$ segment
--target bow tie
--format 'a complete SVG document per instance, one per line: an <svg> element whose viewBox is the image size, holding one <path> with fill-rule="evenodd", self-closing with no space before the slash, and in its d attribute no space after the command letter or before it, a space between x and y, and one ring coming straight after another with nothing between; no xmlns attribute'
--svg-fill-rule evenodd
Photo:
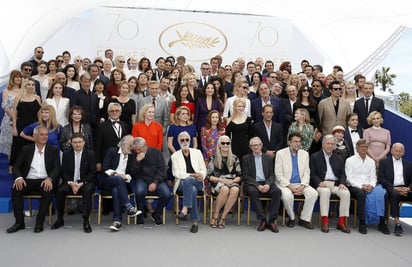
<svg viewBox="0 0 412 267"><path fill-rule="evenodd" d="M119 123L119 121L112 121L112 124L115 125Z"/></svg>
<svg viewBox="0 0 412 267"><path fill-rule="evenodd" d="M352 133L356 132L357 134L358 130L351 130L351 134Z"/></svg>

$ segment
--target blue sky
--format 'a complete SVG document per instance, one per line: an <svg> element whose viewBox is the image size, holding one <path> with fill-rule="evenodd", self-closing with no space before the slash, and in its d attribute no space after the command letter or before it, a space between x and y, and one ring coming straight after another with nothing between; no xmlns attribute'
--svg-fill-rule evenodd
<svg viewBox="0 0 412 267"><path fill-rule="evenodd" d="M380 65L379 69L383 66L387 67L391 67L390 73L396 74L398 76L394 81L395 84L392 89L393 89L394 93L398 94L402 92L407 92L412 95L412 37L412 29L408 29L401 38L395 45L384 61Z"/></svg>

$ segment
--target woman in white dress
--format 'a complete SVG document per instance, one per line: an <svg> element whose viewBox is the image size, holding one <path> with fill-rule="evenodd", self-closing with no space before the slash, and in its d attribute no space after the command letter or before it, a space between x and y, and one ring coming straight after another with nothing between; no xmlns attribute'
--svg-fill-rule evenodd
<svg viewBox="0 0 412 267"><path fill-rule="evenodd" d="M18 70L13 70L10 74L10 76L7 88L2 92L2 102L1 106L4 111L4 115L1 122L0 135L0 153L6 154L6 155L10 156L13 134L12 123L14 102L16 97L20 94L20 90L22 85L22 73Z"/></svg>
<svg viewBox="0 0 412 267"><path fill-rule="evenodd" d="M63 89L64 85L57 81L52 84L47 100L46 98L46 103L49 105L53 106L56 112L56 115L57 121L62 127L68 124L68 116L69 104L70 100L69 99L62 96L63 94Z"/></svg>
<svg viewBox="0 0 412 267"><path fill-rule="evenodd" d="M38 64L37 68L38 70L38 74L31 77L36 80L40 83L40 91L41 95L40 96L43 104L47 96L50 86L51 83L49 78L46 74L47 70L47 62L43 61L40 61Z"/></svg>

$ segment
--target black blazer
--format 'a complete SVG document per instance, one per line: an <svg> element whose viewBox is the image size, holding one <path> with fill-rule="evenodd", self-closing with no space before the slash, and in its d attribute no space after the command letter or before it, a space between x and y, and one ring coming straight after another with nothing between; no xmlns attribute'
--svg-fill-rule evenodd
<svg viewBox="0 0 412 267"><path fill-rule="evenodd" d="M254 123L255 123L259 122L263 120L262 111L263 107L262 106L262 101L261 96L257 98L252 100L251 103L251 116ZM274 107L274 113L272 119L272 121L282 124L283 122L283 110L281 102L278 98L270 97L270 101L271 103Z"/></svg>
<svg viewBox="0 0 412 267"><path fill-rule="evenodd" d="M89 92L87 93L81 88L75 92L72 97L70 103L70 107L77 105L81 106L84 110L86 115L86 121L94 130L96 127L98 122L99 116L99 101L97 95L93 92Z"/></svg>
<svg viewBox="0 0 412 267"><path fill-rule="evenodd" d="M152 183L158 184L164 181L166 177L166 167L164 159L161 151L155 148L148 147L146 152L145 157L142 161L138 162L133 158L131 170L131 173L134 179L141 179L149 184Z"/></svg>
<svg viewBox="0 0 412 267"><path fill-rule="evenodd" d="M383 119L384 117L384 104L383 100L374 96L373 95L371 102L369 106L369 113L366 112L365 104L365 100L364 97L361 98L355 101L354 107L354 111L358 116L359 120L359 124L361 128L366 129L370 127L371 127L367 122L367 118L369 114L373 111L377 111L381 113Z"/></svg>
<svg viewBox="0 0 412 267"><path fill-rule="evenodd" d="M90 150L84 149L82 153L81 159L80 170L80 182L83 182L83 184L91 183L95 182L96 172L96 162L95 155L94 151ZM74 150L70 150L64 151L62 161L62 175L63 183L66 183L70 181L74 181L73 176L74 176L75 162L75 157Z"/></svg>
<svg viewBox="0 0 412 267"><path fill-rule="evenodd" d="M99 179L98 184L98 185L102 189L103 181L109 176L104 172L109 169L116 170L119 164L121 154L118 153L119 149L118 147L111 147L107 152L104 158L104 160L102 164L102 172ZM130 174L131 176L131 169L133 161L135 161L135 156L137 156L133 154L129 154L127 163L126 168L126 174Z"/></svg>
<svg viewBox="0 0 412 267"><path fill-rule="evenodd" d="M249 185L257 187L259 184L256 180L256 172L255 159L253 153L246 154L248 155L243 156L243 169L242 171L243 175L242 180L246 183L244 184ZM265 154L262 154L262 162L263 170L265 177L265 184L267 184L271 186L272 187L275 183L274 166L273 159L269 156Z"/></svg>
<svg viewBox="0 0 412 267"><path fill-rule="evenodd" d="M20 177L26 178L26 177L29 172L33 158L35 150L35 144L29 144L31 145L24 146L21 151L19 156L13 167L13 178L14 180ZM58 153L58 149L50 145L46 144L45 146L44 155L45 164L47 175L52 179L54 184L56 185L58 181L60 174L60 166Z"/></svg>
<svg viewBox="0 0 412 267"><path fill-rule="evenodd" d="M129 127L123 121L118 121L122 129L121 137L119 138L117 135L110 119L97 126L95 150L96 154L96 162L101 164L108 150L112 147L116 147L122 137L130 133Z"/></svg>
<svg viewBox="0 0 412 267"><path fill-rule="evenodd" d="M263 145L262 150L264 153L268 150L272 150L277 151L283 148L284 145L283 132L282 126L278 123L274 122L273 121L271 126L270 143L268 137L266 130L266 127L263 121L262 121L255 123L253 126L253 135L259 137L262 141Z"/></svg>
<svg viewBox="0 0 412 267"><path fill-rule="evenodd" d="M286 137L289 127L294 120L294 117L293 110L290 104L289 98L285 98L287 99L282 99L283 118L283 129Z"/></svg>
<svg viewBox="0 0 412 267"><path fill-rule="evenodd" d="M394 186L393 184L394 182L394 175L393 158L391 157L387 157L389 158L382 159L379 164L378 179L378 183L382 184L383 187L389 190L393 190ZM409 187L412 189L412 163L403 159L402 158L403 172L404 182L404 186Z"/></svg>
<svg viewBox="0 0 412 267"><path fill-rule="evenodd" d="M318 188L320 183L325 180L325 177L327 169L326 162L324 156L323 149L311 155L310 160L310 185L315 188ZM346 185L346 177L344 165L344 161L342 157L333 152L330 158L330 163L333 172L338 179L338 180L335 184L337 185L342 184Z"/></svg>
<svg viewBox="0 0 412 267"><path fill-rule="evenodd" d="M354 146L356 146L356 144L353 144L351 137L351 135L349 131L349 127L347 127L344 134L344 140L345 140L347 145L348 145L349 156L353 156L355 151L354 150ZM363 132L362 128L358 125L358 126L357 130L360 137L361 138L363 138Z"/></svg>

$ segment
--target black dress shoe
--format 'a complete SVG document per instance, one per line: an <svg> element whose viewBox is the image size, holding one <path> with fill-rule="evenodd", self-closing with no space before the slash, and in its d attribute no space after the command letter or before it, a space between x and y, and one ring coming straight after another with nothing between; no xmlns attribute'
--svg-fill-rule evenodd
<svg viewBox="0 0 412 267"><path fill-rule="evenodd" d="M191 227L190 232L193 233L197 233L198 231L198 224L193 224Z"/></svg>
<svg viewBox="0 0 412 267"><path fill-rule="evenodd" d="M186 221L187 219L187 214L183 214L182 212L179 212L178 217L180 220Z"/></svg>
<svg viewBox="0 0 412 267"><path fill-rule="evenodd" d="M25 224L16 224L18 223L15 224L9 228L7 229L7 233L14 233L20 230L26 229L25 228Z"/></svg>
<svg viewBox="0 0 412 267"><path fill-rule="evenodd" d="M379 223L378 228L378 230L384 234L390 234L390 231L386 224L387 223Z"/></svg>
<svg viewBox="0 0 412 267"><path fill-rule="evenodd" d="M291 220L290 217L287 223L287 227L293 228L295 225L295 220Z"/></svg>
<svg viewBox="0 0 412 267"><path fill-rule="evenodd" d="M266 220L261 220L261 221L258 226L257 229L259 231L264 231L266 228L266 224L267 226Z"/></svg>
<svg viewBox="0 0 412 267"><path fill-rule="evenodd" d="M43 231L44 230L43 225L36 225L34 229L34 233L39 233Z"/></svg>
<svg viewBox="0 0 412 267"><path fill-rule="evenodd" d="M54 230L59 228L63 226L64 226L64 220L62 219L57 219L57 221L52 225L51 229Z"/></svg>
<svg viewBox="0 0 412 267"><path fill-rule="evenodd" d="M84 221L83 226L84 232L87 233L91 233L92 231L92 229L88 220L86 221Z"/></svg>
<svg viewBox="0 0 412 267"><path fill-rule="evenodd" d="M279 230L276 224L277 223L271 223L267 225L269 226L268 227L272 232L277 233L279 232Z"/></svg>
<svg viewBox="0 0 412 267"><path fill-rule="evenodd" d="M313 227L311 223L303 220L301 219L299 219L298 222L299 225L305 227L307 229L313 229Z"/></svg>
<svg viewBox="0 0 412 267"><path fill-rule="evenodd" d="M366 224L360 224L359 227L359 233L363 234L367 234L367 229Z"/></svg>

